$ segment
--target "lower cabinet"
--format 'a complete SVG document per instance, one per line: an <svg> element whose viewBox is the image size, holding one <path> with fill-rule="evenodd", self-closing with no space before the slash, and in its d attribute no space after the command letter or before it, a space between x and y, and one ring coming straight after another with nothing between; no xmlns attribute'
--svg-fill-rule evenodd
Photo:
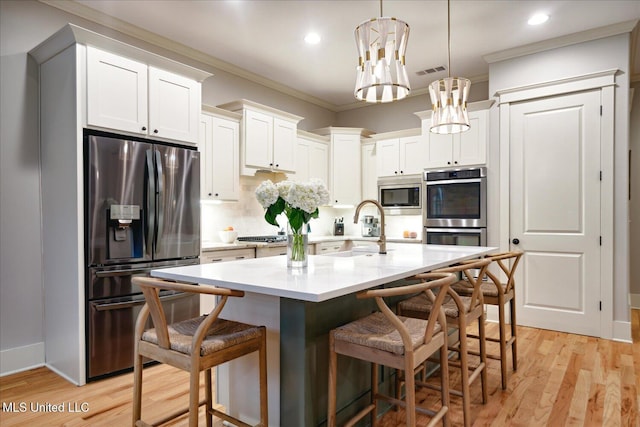
<svg viewBox="0 0 640 427"><path fill-rule="evenodd" d="M251 247L252 248L224 249L201 251L200 260L200 264L205 264L222 262L245 259L255 258L255 249ZM209 314L215 305L215 296L211 295L203 295L200 296L200 310L201 314Z"/></svg>
<svg viewBox="0 0 640 427"><path fill-rule="evenodd" d="M273 256L286 255L287 251L287 245L283 245L281 246L270 246L256 247L256 258L267 257Z"/></svg>
<svg viewBox="0 0 640 427"><path fill-rule="evenodd" d="M331 253L338 252L345 250L344 247L347 241L331 241L329 242L315 243L315 255L319 255Z"/></svg>

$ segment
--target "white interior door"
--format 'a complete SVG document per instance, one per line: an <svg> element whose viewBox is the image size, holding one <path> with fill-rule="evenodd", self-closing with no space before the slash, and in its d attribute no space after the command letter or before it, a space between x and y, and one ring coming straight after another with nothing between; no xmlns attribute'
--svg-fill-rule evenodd
<svg viewBox="0 0 640 427"><path fill-rule="evenodd" d="M512 248L526 251L516 275L517 311L518 324L600 337L600 215L600 90L584 92L512 104L510 110L510 227Z"/></svg>

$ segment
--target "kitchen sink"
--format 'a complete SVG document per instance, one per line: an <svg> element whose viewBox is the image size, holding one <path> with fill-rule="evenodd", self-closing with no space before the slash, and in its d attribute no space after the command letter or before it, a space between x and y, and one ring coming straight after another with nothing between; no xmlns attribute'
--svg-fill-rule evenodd
<svg viewBox="0 0 640 427"><path fill-rule="evenodd" d="M379 252L379 246L368 245L370 246L357 246L347 251L331 252L333 253L324 254L324 256L343 257L367 256L371 256ZM388 253L391 249L387 249Z"/></svg>

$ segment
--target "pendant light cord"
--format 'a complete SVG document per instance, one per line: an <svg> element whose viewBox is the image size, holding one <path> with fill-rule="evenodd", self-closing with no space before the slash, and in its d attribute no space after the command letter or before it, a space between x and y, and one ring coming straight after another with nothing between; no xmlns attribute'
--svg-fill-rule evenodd
<svg viewBox="0 0 640 427"><path fill-rule="evenodd" d="M383 14L383 0L380 0L380 17L381 17L385 16Z"/></svg>
<svg viewBox="0 0 640 427"><path fill-rule="evenodd" d="M451 47L450 16L450 0L448 0L447 3L447 21L448 43L448 64L447 68L448 72L448 77L451 77L451 65L450 67L451 61Z"/></svg>

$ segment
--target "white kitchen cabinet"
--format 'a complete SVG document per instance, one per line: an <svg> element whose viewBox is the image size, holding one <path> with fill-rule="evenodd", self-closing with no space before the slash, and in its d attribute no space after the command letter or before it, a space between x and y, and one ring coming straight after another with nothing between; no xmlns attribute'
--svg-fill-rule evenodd
<svg viewBox="0 0 640 427"><path fill-rule="evenodd" d="M377 141L376 146L377 169L378 177L384 177L420 174L424 168L424 159L427 145L423 136L419 134L410 136L403 136L395 138L383 139ZM417 132L412 130L411 133L419 133L419 129Z"/></svg>
<svg viewBox="0 0 640 427"><path fill-rule="evenodd" d="M298 130L298 134L296 150L296 161L295 176L291 179L298 182L306 182L313 178L320 179L324 184L328 186L329 160L329 139L303 131Z"/></svg>
<svg viewBox="0 0 640 427"><path fill-rule="evenodd" d="M264 246L256 246L256 258L267 257L275 256L286 255L287 251L287 245L280 245L276 246L270 245L266 245Z"/></svg>
<svg viewBox="0 0 640 427"><path fill-rule="evenodd" d="M241 100L221 105L217 107L242 114L240 150L241 174L246 175L253 175L259 170L265 170L276 172L295 173L296 165L295 159L297 136L297 123L303 118L247 100Z"/></svg>
<svg viewBox="0 0 640 427"><path fill-rule="evenodd" d="M199 151L201 152L201 182L201 200L238 201L240 196L239 149L239 129L240 115L212 107L205 106L200 121Z"/></svg>
<svg viewBox="0 0 640 427"><path fill-rule="evenodd" d="M428 141L425 155L424 168L434 168L479 165L486 164L486 150L488 138L488 109L493 101L483 101L469 104L469 113L470 129L466 132L450 135L444 135L434 134L429 131L431 120L431 111L416 113L422 120L422 131Z"/></svg>
<svg viewBox="0 0 640 427"><path fill-rule="evenodd" d="M103 128L141 135L192 143L198 143L198 121L201 99L201 87L198 81L148 64L96 48L92 46L87 46L87 65L86 70L87 92L87 126Z"/></svg>
<svg viewBox="0 0 640 427"><path fill-rule="evenodd" d="M88 125L88 117L106 119L108 111L121 117L114 119L116 123L131 121L135 123L145 115L140 111L148 110L148 98L143 95L148 86L148 67L155 67L200 82L210 74L68 23L59 31L28 53L39 64L40 140L41 159L42 209L43 286L47 289L43 302L47 308L44 315L45 357L50 367L77 385L85 385L87 376L85 339L86 335L85 260L83 241L84 229L83 154L84 148L83 131ZM106 86L89 89L90 81L88 58L89 45L133 61L124 61L124 69L118 69L116 61L112 66L104 64L97 74ZM124 134L142 135L139 130L125 131L126 125L104 123L89 126ZM200 107L198 102L196 117L196 142ZM146 65L146 71L138 70L135 62ZM107 93L109 86L115 93ZM145 104L144 109L138 102Z"/></svg>
<svg viewBox="0 0 640 427"><path fill-rule="evenodd" d="M361 184L362 188L362 199L371 199L376 200L378 199L377 188L377 177L378 179L377 167L376 142L366 142L361 145L361 174L362 180Z"/></svg>
<svg viewBox="0 0 640 427"><path fill-rule="evenodd" d="M224 262L245 259L255 258L255 248L238 248L236 249L228 249L206 250L202 251L200 257L200 264L204 264ZM200 314L209 314L216 304L216 297L213 295L200 294Z"/></svg>
<svg viewBox="0 0 640 427"><path fill-rule="evenodd" d="M361 177L361 138L369 136L372 132L359 128L328 127L320 129L314 131L314 133L330 136L329 155L329 181L330 203L333 205L356 205L362 200Z"/></svg>

